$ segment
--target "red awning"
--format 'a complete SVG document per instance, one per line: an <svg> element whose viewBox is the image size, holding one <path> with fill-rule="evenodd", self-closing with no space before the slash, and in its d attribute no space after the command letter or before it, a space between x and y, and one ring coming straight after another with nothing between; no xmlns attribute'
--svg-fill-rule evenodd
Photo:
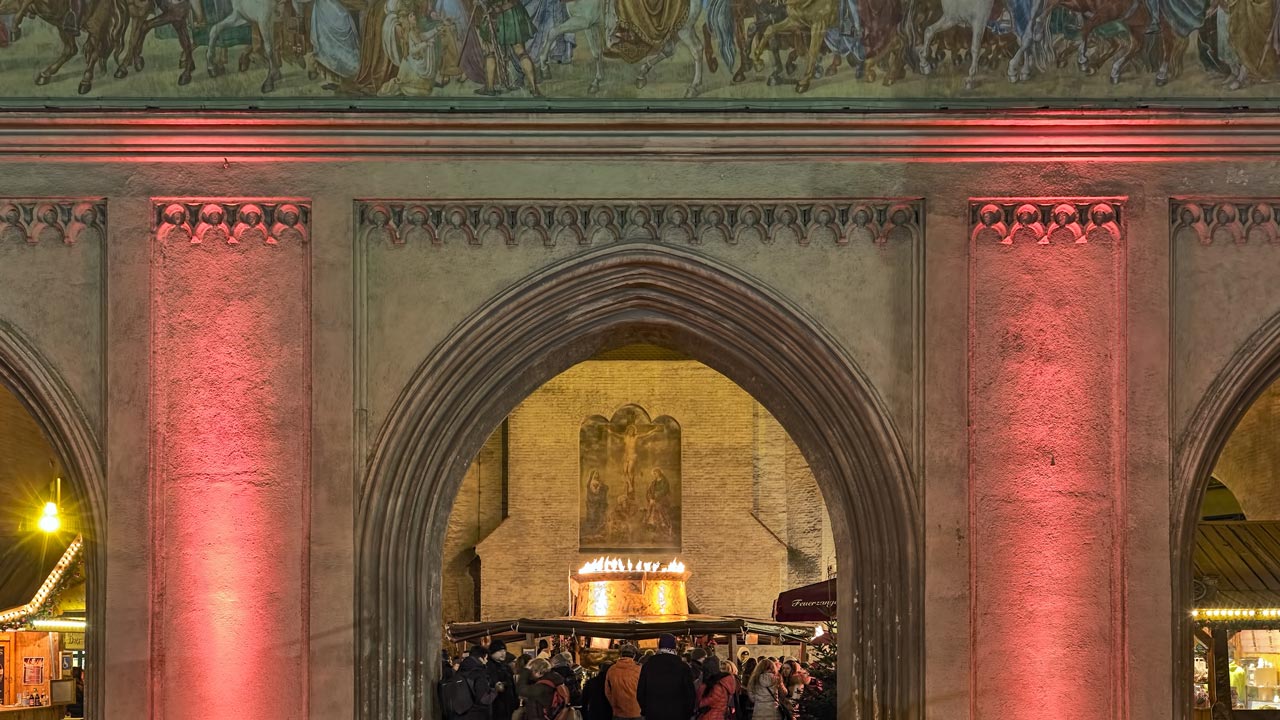
<svg viewBox="0 0 1280 720"><path fill-rule="evenodd" d="M780 593L774 604L774 619L781 622L824 622L836 619L836 584L834 579L789 590Z"/></svg>

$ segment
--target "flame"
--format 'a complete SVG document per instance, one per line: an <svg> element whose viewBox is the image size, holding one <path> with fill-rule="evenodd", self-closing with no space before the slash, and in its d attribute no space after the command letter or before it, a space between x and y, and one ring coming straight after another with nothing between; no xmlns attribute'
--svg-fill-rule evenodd
<svg viewBox="0 0 1280 720"><path fill-rule="evenodd" d="M627 572L662 573L678 574L685 572L685 565L676 558L664 565L660 562L648 561L640 561L607 556L602 556L586 562L578 571L580 575L604 573Z"/></svg>

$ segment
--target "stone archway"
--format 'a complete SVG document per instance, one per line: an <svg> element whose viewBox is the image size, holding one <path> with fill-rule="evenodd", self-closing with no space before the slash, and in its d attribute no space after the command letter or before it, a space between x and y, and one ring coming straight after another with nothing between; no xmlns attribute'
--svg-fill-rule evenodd
<svg viewBox="0 0 1280 720"><path fill-rule="evenodd" d="M101 451L87 420L70 390L44 358L15 328L0 321L0 382L10 389L31 415L66 469L70 483L82 500L86 515L83 520L84 549L86 561L86 717L103 718L103 701L106 604L105 479Z"/></svg>
<svg viewBox="0 0 1280 720"><path fill-rule="evenodd" d="M357 707L360 719L415 720L431 716L433 678L438 670L441 548L453 499L469 464L490 432L521 400L550 378L601 350L637 341L682 351L722 373L751 393L780 421L804 453L826 498L836 539L840 580L841 647L841 708L843 717L909 720L923 715L923 576L919 503L905 453L881 399L837 343L804 313L734 269L678 248L624 244L597 250L540 271L490 301L456 329L421 366L399 398L377 440L361 498L357 573L358 629Z"/></svg>
<svg viewBox="0 0 1280 720"><path fill-rule="evenodd" d="M1194 541L1201 507L1213 468L1236 427L1254 402L1274 383L1280 380L1280 315L1276 315L1257 331L1236 351L1202 398L1182 435L1176 441L1171 526L1173 637L1173 686L1177 694L1175 717L1186 718L1190 716L1193 669L1187 649L1192 637L1191 619Z"/></svg>

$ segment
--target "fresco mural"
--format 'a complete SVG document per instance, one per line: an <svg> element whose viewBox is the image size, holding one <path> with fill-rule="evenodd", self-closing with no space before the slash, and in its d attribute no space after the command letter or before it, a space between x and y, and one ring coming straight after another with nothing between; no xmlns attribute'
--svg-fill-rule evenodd
<svg viewBox="0 0 1280 720"><path fill-rule="evenodd" d="M630 404L619 408L610 419L596 414L586 418L580 428L580 551L681 550L682 479L681 474L681 429L678 422L665 414L653 420L641 406Z"/></svg>
<svg viewBox="0 0 1280 720"><path fill-rule="evenodd" d="M1075 105L1198 99L1237 105L1274 103L1268 82L1275 80L1280 43L1276 0L0 0L0 95L10 107L31 104L107 105L135 100L151 104L297 107L408 106L419 108L637 107L719 105L734 107L1024 105Z"/></svg>

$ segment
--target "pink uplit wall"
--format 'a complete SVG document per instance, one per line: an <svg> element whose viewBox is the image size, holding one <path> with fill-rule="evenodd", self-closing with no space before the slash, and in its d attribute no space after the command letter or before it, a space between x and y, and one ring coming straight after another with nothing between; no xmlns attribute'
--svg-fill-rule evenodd
<svg viewBox="0 0 1280 720"><path fill-rule="evenodd" d="M1115 523L1123 498L1125 363L1123 233L1099 233L1074 241L1058 242L1055 235L975 233L970 239L970 468L972 713L975 720L1111 719L1125 716L1121 543ZM1054 208L1055 201L1031 200L1039 208Z"/></svg>
<svg viewBox="0 0 1280 720"><path fill-rule="evenodd" d="M310 470L310 312L308 246L302 234L231 230L240 201L176 201L189 207L222 206L229 221L201 233L195 214L176 231L159 220L151 257L153 515L154 519L152 716L169 720L288 720L307 717L306 648L307 511Z"/></svg>

